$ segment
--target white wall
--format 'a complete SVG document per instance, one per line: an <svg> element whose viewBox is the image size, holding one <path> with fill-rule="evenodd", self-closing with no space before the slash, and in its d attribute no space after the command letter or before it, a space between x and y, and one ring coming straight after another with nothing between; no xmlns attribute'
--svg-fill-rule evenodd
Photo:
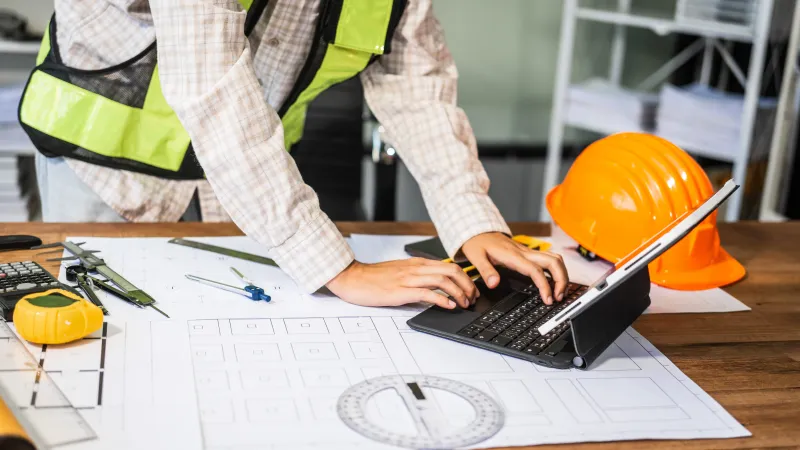
<svg viewBox="0 0 800 450"><path fill-rule="evenodd" d="M434 0L435 12L445 31L448 44L459 69L459 103L467 112L479 141L519 142L540 144L546 142L559 46L562 0ZM607 74L613 27L580 21L577 26L573 64L573 78L579 80L590 76ZM672 40L668 37L662 38L647 30L629 29L629 40L624 77L626 81L640 81L666 61L672 51ZM641 0L632 2L638 10L664 10L667 15L674 2L662 0ZM616 0L595 0L581 3L602 7L615 6Z"/></svg>

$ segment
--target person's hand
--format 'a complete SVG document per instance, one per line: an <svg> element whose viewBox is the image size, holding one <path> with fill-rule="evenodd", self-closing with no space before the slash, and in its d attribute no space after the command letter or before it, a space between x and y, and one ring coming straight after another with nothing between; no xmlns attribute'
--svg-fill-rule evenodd
<svg viewBox="0 0 800 450"><path fill-rule="evenodd" d="M374 264L365 264L355 261L325 285L330 291L345 301L364 306L398 306L419 301L435 304L446 309L454 309L457 305L466 308L475 302L479 294L477 288L470 278L455 264L421 258L385 262ZM434 291L438 290L450 296L454 300Z"/></svg>
<svg viewBox="0 0 800 450"><path fill-rule="evenodd" d="M496 287L501 279L493 266L501 265L531 278L537 287L545 304L553 304L553 295L557 301L562 301L568 282L568 277L566 267L561 256L550 252L535 251L501 233L492 232L477 235L464 243L461 250L466 258L476 267L485 283L490 288ZM555 283L553 294L543 269L549 271Z"/></svg>

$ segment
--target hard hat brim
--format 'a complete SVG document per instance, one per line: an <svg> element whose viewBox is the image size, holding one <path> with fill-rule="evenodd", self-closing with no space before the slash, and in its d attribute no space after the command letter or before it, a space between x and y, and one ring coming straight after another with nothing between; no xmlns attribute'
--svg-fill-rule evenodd
<svg viewBox="0 0 800 450"><path fill-rule="evenodd" d="M714 262L698 270L686 271L662 271L655 273L650 271L651 282L660 286L676 290L684 290L691 291L717 288L729 285L742 279L746 274L746 269L724 249L720 247L717 257Z"/></svg>

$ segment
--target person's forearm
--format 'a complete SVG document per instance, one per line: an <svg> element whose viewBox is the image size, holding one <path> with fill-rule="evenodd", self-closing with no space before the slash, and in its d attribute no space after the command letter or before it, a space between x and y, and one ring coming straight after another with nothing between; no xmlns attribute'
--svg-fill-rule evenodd
<svg viewBox="0 0 800 450"><path fill-rule="evenodd" d="M160 79L165 97L189 133L195 152L217 197L236 224L247 234L268 247L277 263L306 291L316 290L346 267L353 260L352 252L330 219L320 210L316 194L303 181L292 158L285 150L282 124L276 112L264 100L251 63L251 55L243 31L245 14L234 0L225 5L189 0L152 0L151 7L156 28Z"/></svg>
<svg viewBox="0 0 800 450"><path fill-rule="evenodd" d="M432 12L431 0L421 0L410 4L395 35L392 53L384 56L362 75L366 98L370 107L387 132L402 159L419 184L428 209L446 250L452 256L466 240L478 234L492 231L510 234L508 227L488 194L489 180L478 158L474 135L464 111L456 105L457 75L455 64L446 47L442 31Z"/></svg>

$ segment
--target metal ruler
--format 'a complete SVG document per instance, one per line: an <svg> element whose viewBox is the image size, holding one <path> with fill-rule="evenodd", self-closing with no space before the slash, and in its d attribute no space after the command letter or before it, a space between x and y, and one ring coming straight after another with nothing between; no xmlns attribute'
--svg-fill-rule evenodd
<svg viewBox="0 0 800 450"><path fill-rule="evenodd" d="M4 375L0 378L0 399L11 412L18 425L37 448L56 448L66 445L96 439L97 435L89 424L63 393L5 321L0 319L0 367ZM3 423L4 427L15 424Z"/></svg>
<svg viewBox="0 0 800 450"><path fill-rule="evenodd" d="M188 247L212 252L257 263L278 267L277 263L272 259L257 255L217 246L181 238L173 238L167 242Z"/></svg>
<svg viewBox="0 0 800 450"><path fill-rule="evenodd" d="M471 386L454 380L425 375L390 375L367 380L348 388L340 397L337 404L337 413L344 423L353 430L366 437L385 444L409 448L441 449L462 448L477 444L490 438L503 428L505 417L504 412L498 403L490 396ZM411 417L416 429L417 434L406 434L387 429L369 419L367 412L376 395L386 390L394 390L401 398ZM426 397L423 388L430 394L432 390L439 390L460 397L475 410L472 421L460 427L453 427L448 424L449 419L439 407L435 399Z"/></svg>

